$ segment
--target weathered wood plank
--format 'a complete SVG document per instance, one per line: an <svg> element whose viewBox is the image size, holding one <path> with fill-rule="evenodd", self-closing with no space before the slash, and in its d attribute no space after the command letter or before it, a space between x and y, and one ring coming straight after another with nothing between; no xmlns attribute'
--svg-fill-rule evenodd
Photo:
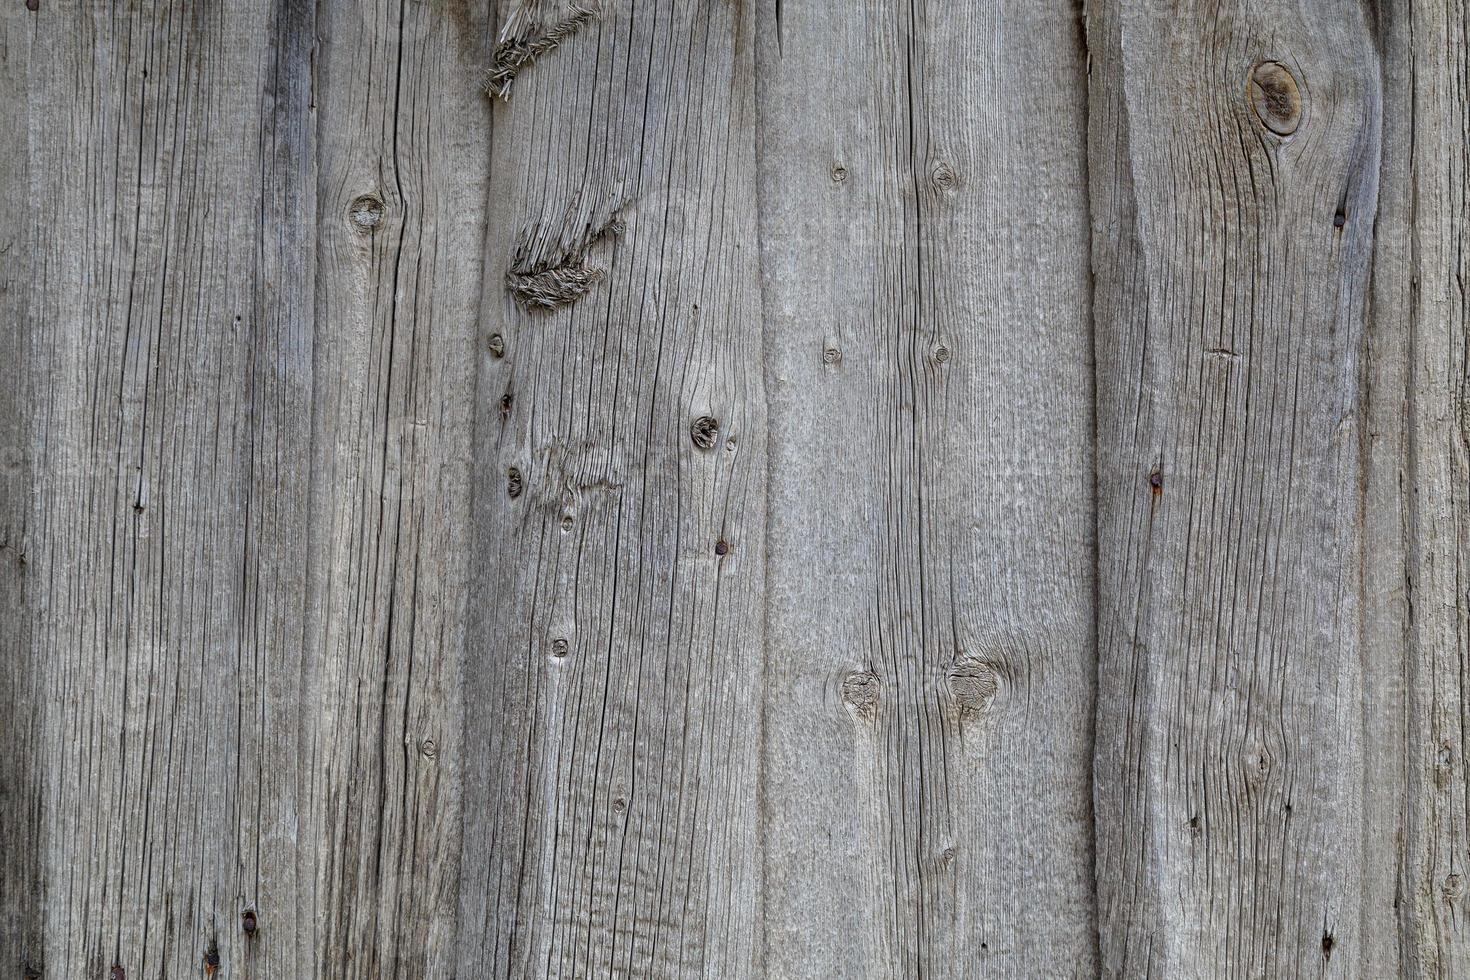
<svg viewBox="0 0 1470 980"><path fill-rule="evenodd" d="M603 5L597 17L547 3L503 4L495 90L509 95L494 113L476 443L475 551L466 678L467 777L459 977L755 976L758 945L757 779L764 616L765 428L755 210L754 76L749 14L739 3L658 1Z"/></svg>
<svg viewBox="0 0 1470 980"><path fill-rule="evenodd" d="M761 5L762 238L772 436L765 780L767 974L774 977L1092 977L1096 969L1090 802L1094 656L1091 373L1082 29L1071 3L785 4Z"/></svg>
<svg viewBox="0 0 1470 980"><path fill-rule="evenodd" d="M6 5L7 32L25 17L34 58L22 83L34 234L22 369L30 391L25 442L33 487L24 548L30 662L39 672L42 730L26 747L45 792L34 847L44 873L45 976L197 976L214 953L238 976L294 976L312 912L309 842L298 837L300 780L309 765L299 751L305 538L311 379L309 222L303 219L312 165L305 113L309 92L310 24L295 7L246 3L136 5L97 3ZM273 913L254 942L241 931L241 909L254 901Z"/></svg>
<svg viewBox="0 0 1470 980"><path fill-rule="evenodd" d="M1383 5L1385 45L1394 70L1387 72L1384 197L1375 256L1375 362L1393 365L1381 387L1387 426L1403 420L1399 459L1386 458L1377 473L1380 486L1396 479L1401 498L1403 571L1398 582L1407 629L1396 648L1385 644L1373 651L1372 663L1398 666L1400 674L1374 689L1408 696L1383 698L1407 709L1398 748L1403 777L1369 797L1385 809L1398 803L1405 820L1396 859L1403 977L1470 977L1470 771L1465 760L1470 747L1470 679L1470 363L1470 314L1465 293L1470 225L1470 150L1467 146L1470 69L1470 12L1463 3L1415 3Z"/></svg>
<svg viewBox="0 0 1470 980"><path fill-rule="evenodd" d="M315 977L416 978L451 976L460 846L458 773L466 752L460 736L460 661L463 654L476 318L481 288L489 116L477 84L486 26L465 4L381 1L323 4L318 16L315 107L318 134L316 332L310 606L307 630L313 823L311 829L319 901L312 948L298 960L298 974L313 964Z"/></svg>
<svg viewBox="0 0 1470 980"><path fill-rule="evenodd" d="M1090 146L1098 385L1099 676L1097 789L1099 913L1104 972L1110 976L1356 976L1365 953L1364 875L1367 835L1362 734L1365 695L1362 657L1362 468L1360 449L1365 303L1379 164L1380 71L1372 25L1359 5L1156 4L1119 0L1089 6L1091 71Z"/></svg>
<svg viewBox="0 0 1470 980"><path fill-rule="evenodd" d="M9 369L0 391L0 815L0 965L17 976L38 968L44 959L41 833L44 774L37 764L44 693L42 685L43 664L32 655L26 587L32 478L31 468L35 397L26 369L31 332L28 305L35 298L37 211L32 204L29 154L9 151L0 164L0 211L7 219L0 229L0 363ZM0 12L0 132L25 137L28 129L29 102L24 96L29 75L34 15L17 3Z"/></svg>

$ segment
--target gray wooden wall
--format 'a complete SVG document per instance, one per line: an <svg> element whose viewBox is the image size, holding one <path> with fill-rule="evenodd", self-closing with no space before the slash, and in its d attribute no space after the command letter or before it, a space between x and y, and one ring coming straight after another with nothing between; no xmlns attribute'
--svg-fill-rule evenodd
<svg viewBox="0 0 1470 980"><path fill-rule="evenodd" d="M176 978L1470 978L1470 5L1446 0L600 0L2 0L0 24L0 977L129 980Z"/></svg>

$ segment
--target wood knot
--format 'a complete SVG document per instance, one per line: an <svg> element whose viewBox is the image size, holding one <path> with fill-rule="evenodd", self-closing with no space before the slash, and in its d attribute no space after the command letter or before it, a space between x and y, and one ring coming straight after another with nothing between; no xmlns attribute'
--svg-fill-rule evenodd
<svg viewBox="0 0 1470 980"><path fill-rule="evenodd" d="M839 164L834 164L831 169L830 174L832 180L836 183L840 183L845 182L848 177L848 170L843 166Z"/></svg>
<svg viewBox="0 0 1470 980"><path fill-rule="evenodd" d="M880 685L878 677L870 671L860 671L847 674L843 679L841 698L847 709L857 717L869 721L875 716L879 701Z"/></svg>
<svg viewBox="0 0 1470 980"><path fill-rule="evenodd" d="M694 446L701 450L708 450L714 447L719 433L719 423L714 417L703 415L693 420L690 427L690 436Z"/></svg>
<svg viewBox="0 0 1470 980"><path fill-rule="evenodd" d="M1261 123L1269 130L1279 136L1285 137L1295 132L1299 124L1301 115L1301 98L1298 85L1292 73L1281 62L1265 61L1255 67L1248 83L1248 96Z"/></svg>
<svg viewBox="0 0 1470 980"><path fill-rule="evenodd" d="M569 655L570 649L568 640L564 638L558 638L553 641L551 648L551 654L554 659L564 659Z"/></svg>
<svg viewBox="0 0 1470 980"><path fill-rule="evenodd" d="M951 697L962 722L980 716L988 710L999 690L1000 676L994 665L972 657L966 657L956 662L951 668L949 675L949 685Z"/></svg>
<svg viewBox="0 0 1470 980"><path fill-rule="evenodd" d="M507 474L507 492L510 498L514 499L519 497L523 490L523 478L519 469L513 466L508 469Z"/></svg>
<svg viewBox="0 0 1470 980"><path fill-rule="evenodd" d="M822 360L824 364L830 365L834 365L840 362L842 355L840 349L834 345L824 347L822 354Z"/></svg>
<svg viewBox="0 0 1470 980"><path fill-rule="evenodd" d="M382 221L384 210L384 205L381 199L373 195L358 196L351 204L348 213L350 219L359 230L369 233L376 229Z"/></svg>
<svg viewBox="0 0 1470 980"><path fill-rule="evenodd" d="M501 334L497 333L491 335L488 341L488 349L492 356L498 359L504 357L505 351L505 341Z"/></svg>
<svg viewBox="0 0 1470 980"><path fill-rule="evenodd" d="M931 170L931 180L934 187L941 192L951 190L957 185L958 181L957 175L953 168L946 162L940 162Z"/></svg>
<svg viewBox="0 0 1470 980"><path fill-rule="evenodd" d="M432 760L436 758L438 753L438 747L433 738L425 738L420 745L420 753L424 758Z"/></svg>

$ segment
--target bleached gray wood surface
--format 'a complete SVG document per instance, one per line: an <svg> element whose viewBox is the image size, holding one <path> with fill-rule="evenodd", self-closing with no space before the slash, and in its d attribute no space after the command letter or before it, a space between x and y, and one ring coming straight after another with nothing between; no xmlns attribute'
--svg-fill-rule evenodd
<svg viewBox="0 0 1470 980"><path fill-rule="evenodd" d="M1468 12L1456 3L831 0L435 0L13 1L0 8L0 368L0 909L0 974L34 977L1341 977L1469 977L1470 337L1466 304Z"/></svg>

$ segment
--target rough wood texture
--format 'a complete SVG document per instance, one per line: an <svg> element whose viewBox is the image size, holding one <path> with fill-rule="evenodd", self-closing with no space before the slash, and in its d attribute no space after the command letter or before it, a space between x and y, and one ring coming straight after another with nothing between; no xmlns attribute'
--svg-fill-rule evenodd
<svg viewBox="0 0 1470 980"><path fill-rule="evenodd" d="M309 144L302 140L309 46L296 43L290 14L260 3L139 9L103 4L5 9L6 35L26 34L33 54L24 84L33 235L21 376L31 391L24 450L33 483L23 545L29 652L42 718L29 754L43 791L37 840L44 886L44 946L24 949L24 967L52 976L104 977L114 966L134 977L195 975L215 947L240 977L293 973L308 943L293 940L312 915L312 880L297 831L304 762L298 738L307 704L300 682L308 471L303 464L311 411L310 254L297 246L300 198L310 192ZM248 950L241 932L241 909L259 903L270 938Z"/></svg>
<svg viewBox="0 0 1470 980"><path fill-rule="evenodd" d="M476 442L476 564L466 674L466 743L476 749L467 772L459 977L757 976L757 788L764 617L765 429L755 215L754 81L750 15L737 4L659 0L638 5L612 4L521 68L507 101L494 109ZM550 3L519 8L501 36L510 45L548 36L579 13Z"/></svg>
<svg viewBox="0 0 1470 980"><path fill-rule="evenodd" d="M311 468L314 476L306 657L313 722L309 751L318 900L310 952L316 976L351 978L447 977L453 969L460 843L458 774L466 756L459 723L466 588L475 326L482 275L489 114L475 77L485 55L483 15L449 5L379 0L371 3L327 3L318 12L315 104L318 142L316 345Z"/></svg>
<svg viewBox="0 0 1470 980"><path fill-rule="evenodd" d="M762 227L772 454L765 775L767 975L774 977L1083 977L1095 975L1090 762L1094 675L1091 356L1086 218L1084 59L1080 26L1069 3L871 5L855 16L849 3L766 4L761 41Z"/></svg>
<svg viewBox="0 0 1470 980"><path fill-rule="evenodd" d="M1378 792L1402 800L1403 827L1399 853L1400 958L1407 976L1470 977L1470 910L1466 897L1470 863L1470 777L1465 756L1470 747L1470 679L1470 379L1470 320L1465 291L1470 259L1466 254L1470 209L1467 115L1470 111L1470 12L1463 3L1385 5L1383 28L1392 71L1387 73L1385 190L1375 254L1380 268L1374 283L1378 357L1397 369L1382 398L1397 410L1385 423L1403 420L1397 490L1402 499L1404 568L1398 607L1406 614L1405 658L1387 646L1380 660L1401 666L1401 689L1407 692L1404 728L1389 743L1401 746L1397 782L1378 787ZM1382 975L1395 964L1384 958ZM1385 464L1382 485L1391 479Z"/></svg>
<svg viewBox="0 0 1470 980"><path fill-rule="evenodd" d="M5 9L6 83L26 92L20 126L30 157L4 180L5 196L30 203L11 245L27 264L6 263L5 302L25 329L4 335L20 380L3 405L7 481L26 480L31 495L7 484L4 508L6 644L7 711L6 798L23 820L5 824L6 967L57 976L193 976L212 966L236 977L445 975L456 897L458 803L448 774L456 738L465 552L451 547L466 523L472 343L483 225L484 115L469 24L415 4L333 5L320 24L306 3L130 5L94 3ZM363 193L383 200L379 226L367 227L351 205Z"/></svg>
<svg viewBox="0 0 1470 980"><path fill-rule="evenodd" d="M1096 777L1099 916L1104 972L1110 976L1357 976L1365 956L1364 863L1393 860L1377 828L1365 824L1364 713L1360 425L1367 284L1379 165L1380 69L1371 19L1360 8L1305 4L1288 9L1185 3L1174 9L1123 0L1090 9L1092 192L1098 407L1099 677Z"/></svg>
<svg viewBox="0 0 1470 980"><path fill-rule="evenodd" d="M1236 977L1470 979L1470 345L1470 8L1452 3L1156 0L752 0L10 0L0 13L0 429L0 978L289 978Z"/></svg>

